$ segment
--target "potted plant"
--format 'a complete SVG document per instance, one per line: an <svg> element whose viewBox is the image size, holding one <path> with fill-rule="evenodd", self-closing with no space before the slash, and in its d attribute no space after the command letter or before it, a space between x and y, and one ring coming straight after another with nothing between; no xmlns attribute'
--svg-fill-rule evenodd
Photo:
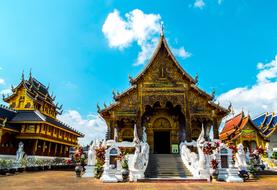
<svg viewBox="0 0 277 190"><path fill-rule="evenodd" d="M8 174L7 161L3 159L2 159L0 159L0 174L2 175L6 175L7 172Z"/></svg>
<svg viewBox="0 0 277 190"><path fill-rule="evenodd" d="M35 163L36 163L36 160L33 158L28 158L27 161L26 171L37 171L38 169L38 168Z"/></svg>
<svg viewBox="0 0 277 190"><path fill-rule="evenodd" d="M217 180L218 174L218 163L216 159L212 159L211 161L211 165L213 170L212 174L212 178L213 180Z"/></svg>
<svg viewBox="0 0 277 190"><path fill-rule="evenodd" d="M83 170L82 161L83 150L82 146L78 145L75 149L74 158L76 164L75 169L76 175L77 177L81 177L81 174Z"/></svg>
<svg viewBox="0 0 277 190"><path fill-rule="evenodd" d="M105 162L105 147L101 146L95 150L96 152L96 160L95 175L97 179L98 177L98 180L101 176L103 172L103 166Z"/></svg>
<svg viewBox="0 0 277 190"><path fill-rule="evenodd" d="M13 174L17 171L16 170L13 166L13 161L11 160L7 160L7 165L8 173Z"/></svg>
<svg viewBox="0 0 277 190"><path fill-rule="evenodd" d="M120 160L122 169L121 174L122 172L123 181L128 181L129 173L128 161L128 157L126 151L125 152L122 148L121 150L121 154L118 156L118 160Z"/></svg>
<svg viewBox="0 0 277 190"><path fill-rule="evenodd" d="M19 165L19 167L17 169L18 172L23 172L27 166L28 162L27 158L25 157L24 157L20 160Z"/></svg>

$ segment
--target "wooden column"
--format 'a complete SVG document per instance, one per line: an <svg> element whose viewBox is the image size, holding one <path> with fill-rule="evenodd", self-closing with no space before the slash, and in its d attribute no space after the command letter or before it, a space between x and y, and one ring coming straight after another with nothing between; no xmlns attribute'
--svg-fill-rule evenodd
<svg viewBox="0 0 277 190"><path fill-rule="evenodd" d="M219 130L218 132L219 128L219 124L217 123L219 123L217 119L215 118L214 117L213 124L213 129L214 139L219 139Z"/></svg>
<svg viewBox="0 0 277 190"><path fill-rule="evenodd" d="M185 108L184 106L185 120L185 125L186 139L188 142L192 141L192 134L191 119L190 111L189 106L188 93L188 89L185 93L184 97L185 103L184 101Z"/></svg>
<svg viewBox="0 0 277 190"><path fill-rule="evenodd" d="M57 144L55 142L55 149L54 156L56 156L57 150Z"/></svg>
<svg viewBox="0 0 277 190"><path fill-rule="evenodd" d="M61 143L60 148L60 155L62 155L63 151L63 145Z"/></svg>
<svg viewBox="0 0 277 190"><path fill-rule="evenodd" d="M35 145L34 148L35 146L34 150L34 154L36 154L38 143L38 139L36 139L35 141Z"/></svg>
<svg viewBox="0 0 277 190"><path fill-rule="evenodd" d="M48 157L50 155L51 147L51 142L49 142L48 151Z"/></svg>

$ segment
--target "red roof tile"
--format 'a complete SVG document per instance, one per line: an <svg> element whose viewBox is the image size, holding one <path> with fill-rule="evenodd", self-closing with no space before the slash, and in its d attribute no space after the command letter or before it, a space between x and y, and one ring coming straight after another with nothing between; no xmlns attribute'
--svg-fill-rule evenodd
<svg viewBox="0 0 277 190"><path fill-rule="evenodd" d="M231 129L235 129L233 128L238 127L241 122L242 119L244 114L243 113L242 111L241 113L225 122L225 125L221 133L221 135L231 130Z"/></svg>

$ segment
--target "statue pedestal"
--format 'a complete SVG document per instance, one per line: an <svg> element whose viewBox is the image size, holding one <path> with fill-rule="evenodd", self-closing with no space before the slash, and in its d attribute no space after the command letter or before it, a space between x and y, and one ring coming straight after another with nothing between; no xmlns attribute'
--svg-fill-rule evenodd
<svg viewBox="0 0 277 190"><path fill-rule="evenodd" d="M112 170L104 170L104 171L101 178L100 179L102 182L107 183L117 183L118 181L118 180L115 175L116 171Z"/></svg>
<svg viewBox="0 0 277 190"><path fill-rule="evenodd" d="M144 177L144 171L134 170L130 170L129 179L129 181L137 182L138 179L144 179L145 175Z"/></svg>
<svg viewBox="0 0 277 190"><path fill-rule="evenodd" d="M200 169L199 172L199 178L202 179L207 179L207 181L210 181L210 173L208 169Z"/></svg>
<svg viewBox="0 0 277 190"><path fill-rule="evenodd" d="M238 176L238 169L236 168L230 168L226 170L228 175L226 179L226 182L243 182L243 179Z"/></svg>
<svg viewBox="0 0 277 190"><path fill-rule="evenodd" d="M82 177L92 177L92 179L95 175L95 166L86 166L85 169L86 169L84 175L83 173Z"/></svg>

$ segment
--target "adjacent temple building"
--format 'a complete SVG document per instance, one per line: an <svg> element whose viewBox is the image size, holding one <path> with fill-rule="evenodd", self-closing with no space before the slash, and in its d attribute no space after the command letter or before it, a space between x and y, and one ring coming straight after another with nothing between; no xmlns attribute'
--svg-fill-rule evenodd
<svg viewBox="0 0 277 190"><path fill-rule="evenodd" d="M105 120L108 126L107 139L118 138L117 141L132 141L134 125L136 124L139 136L141 138L143 129L145 126L151 153L171 153L173 145L178 147L181 141L188 140L186 141L196 140L201 132L202 125L205 130L205 135L208 140L211 128L213 127L214 138L219 140L219 134L218 129L223 117L224 117L231 111L222 107L214 102L214 93L209 94L202 90L197 85L198 81L198 77L192 78L180 65L175 58L168 46L165 38L162 34L155 51L145 69L135 78L129 77L130 81L131 87L122 93L113 92L114 103L101 109L98 105L98 111Z"/></svg>
<svg viewBox="0 0 277 190"><path fill-rule="evenodd" d="M55 97L48 92L48 87L45 86L33 77L31 73L28 80L24 80L24 74L22 74L22 79L19 85L15 88L12 87L12 94L7 97L3 96L3 100L9 104L9 107L4 106L0 106L0 154L4 154L15 155L18 147L18 144L21 140L24 144L24 150L27 155L49 156L62 157L69 157L69 148L77 145L78 142L77 137L83 137L84 135L58 120L57 115L62 113L62 107L54 103Z"/></svg>
<svg viewBox="0 0 277 190"><path fill-rule="evenodd" d="M276 133L277 125L277 115L274 113L264 113L256 117L252 121L250 115L245 115L243 111L230 119L226 121L223 129L220 134L220 138L224 143L236 145L242 143L246 149L247 147L250 151L250 152L254 151L257 147L261 146L264 148L272 149L277 147L277 131Z"/></svg>

